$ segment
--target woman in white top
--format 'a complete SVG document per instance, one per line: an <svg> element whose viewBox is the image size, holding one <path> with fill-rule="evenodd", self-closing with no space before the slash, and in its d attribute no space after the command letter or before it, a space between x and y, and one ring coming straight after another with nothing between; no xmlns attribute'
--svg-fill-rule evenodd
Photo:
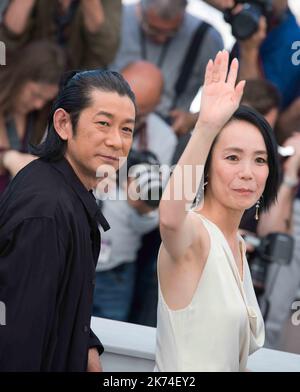
<svg viewBox="0 0 300 392"><path fill-rule="evenodd" d="M167 185L160 206L160 226L162 241L158 259L159 294L157 330L156 371L242 371L246 369L248 355L263 346L264 340L264 325L254 292L245 253L244 241L238 234L239 223L245 210L255 204L263 210L267 210L276 198L279 177L276 144L270 126L260 115L250 108L239 107L245 82L236 83L239 62L234 58L228 71L228 53L224 51L218 53L214 61L210 60L207 66L202 96L200 115L192 136ZM197 191L200 181L196 174L196 167L204 168L205 194L203 207L189 210L196 192L185 192L189 188ZM185 169L188 175L181 177Z"/></svg>

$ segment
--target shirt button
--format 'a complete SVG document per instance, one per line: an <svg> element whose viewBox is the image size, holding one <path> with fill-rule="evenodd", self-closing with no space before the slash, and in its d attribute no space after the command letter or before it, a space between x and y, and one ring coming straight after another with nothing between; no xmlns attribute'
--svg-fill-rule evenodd
<svg viewBox="0 0 300 392"><path fill-rule="evenodd" d="M89 330L89 328L86 324L84 327L84 331L86 334Z"/></svg>

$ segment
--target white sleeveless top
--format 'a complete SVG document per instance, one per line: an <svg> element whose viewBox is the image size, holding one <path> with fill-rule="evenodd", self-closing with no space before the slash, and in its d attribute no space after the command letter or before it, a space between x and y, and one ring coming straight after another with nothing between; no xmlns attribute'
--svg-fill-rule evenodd
<svg viewBox="0 0 300 392"><path fill-rule="evenodd" d="M243 282L241 280L236 263L228 243L220 229L213 223L197 213L209 233L211 246L205 267L190 304L185 308L178 310L171 310L164 300L159 283L156 343L156 362L155 371L245 371L247 363L248 355L263 346L265 337L263 319L256 298L245 253L245 246L243 238L239 236L243 251Z"/></svg>

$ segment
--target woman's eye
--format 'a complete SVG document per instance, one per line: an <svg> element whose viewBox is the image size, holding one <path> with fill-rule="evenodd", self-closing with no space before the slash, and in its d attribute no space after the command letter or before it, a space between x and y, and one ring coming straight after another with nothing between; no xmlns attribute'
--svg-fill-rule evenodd
<svg viewBox="0 0 300 392"><path fill-rule="evenodd" d="M259 157L256 159L257 162L262 164L267 163L267 160L263 158Z"/></svg>
<svg viewBox="0 0 300 392"><path fill-rule="evenodd" d="M235 155L232 155L227 157L225 158L231 161L235 161L239 158Z"/></svg>

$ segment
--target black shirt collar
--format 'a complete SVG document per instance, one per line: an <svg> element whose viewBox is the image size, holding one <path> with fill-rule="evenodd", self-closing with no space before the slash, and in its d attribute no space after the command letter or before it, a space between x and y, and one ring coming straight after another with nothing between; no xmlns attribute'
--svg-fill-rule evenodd
<svg viewBox="0 0 300 392"><path fill-rule="evenodd" d="M97 204L94 195L86 189L75 173L73 169L67 160L64 158L60 160L55 162L50 162L50 164L64 176L65 181L69 184L80 199L85 207L89 215L92 219L97 221L102 227L106 231L110 229L110 227L108 223Z"/></svg>

